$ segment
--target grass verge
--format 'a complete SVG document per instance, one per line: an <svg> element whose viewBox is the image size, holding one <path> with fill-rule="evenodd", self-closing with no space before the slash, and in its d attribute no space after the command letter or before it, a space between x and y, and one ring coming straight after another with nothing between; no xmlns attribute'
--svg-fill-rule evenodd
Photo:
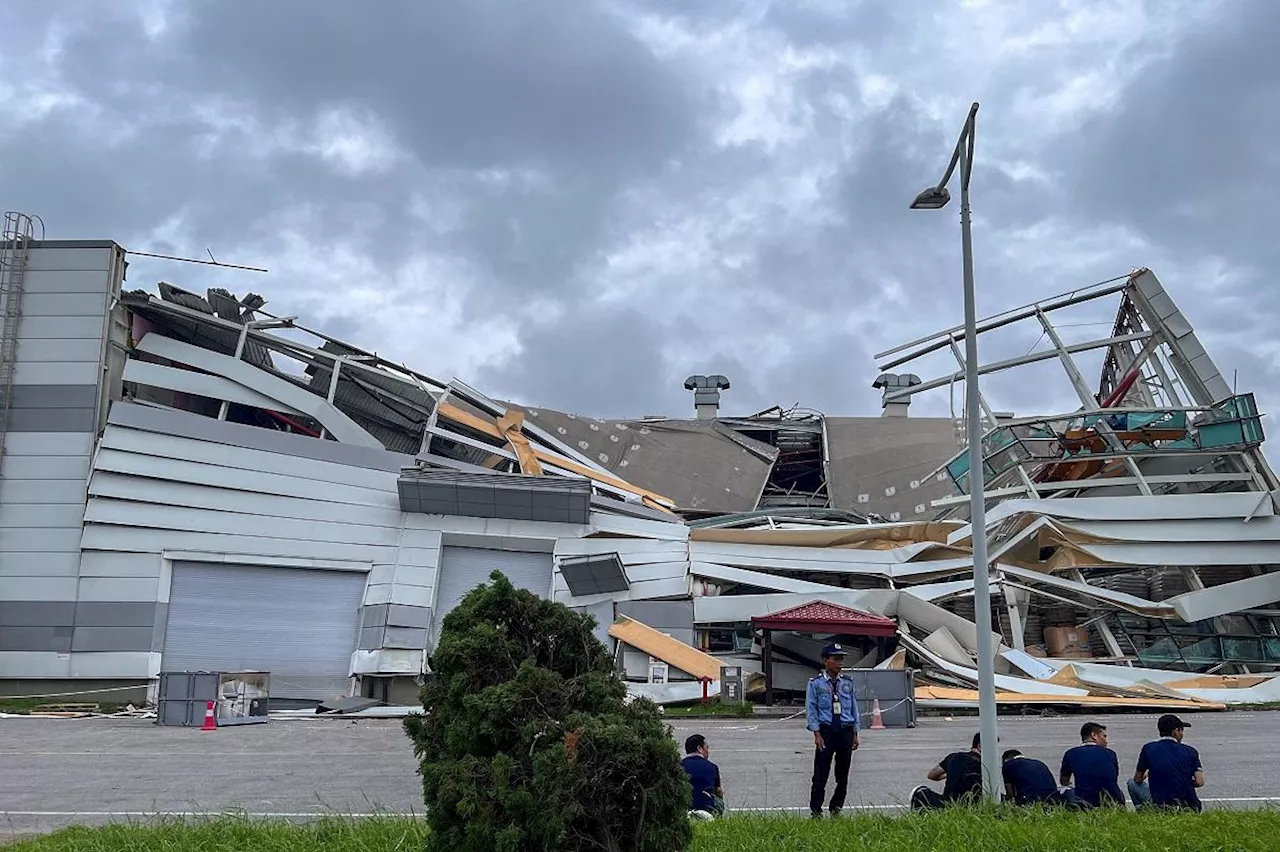
<svg viewBox="0 0 1280 852"><path fill-rule="evenodd" d="M1020 852L1153 852L1164 850L1183 852L1272 852L1280 824L1279 810L1217 811L1201 814L1166 814L1120 811L1085 813L959 811L905 816L856 816L819 822L791 817L738 816L696 825L693 852L834 852L953 852L957 850L1016 850ZM4 848L9 852L311 852L410 852L421 849L426 830L423 822L397 817L360 818L328 817L306 824L255 821L237 817L213 817L185 821L165 820L141 824L69 829Z"/></svg>

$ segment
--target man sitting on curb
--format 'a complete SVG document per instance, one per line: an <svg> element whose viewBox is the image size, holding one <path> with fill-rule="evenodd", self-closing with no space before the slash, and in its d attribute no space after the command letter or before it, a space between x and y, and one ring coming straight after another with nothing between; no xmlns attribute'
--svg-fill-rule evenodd
<svg viewBox="0 0 1280 852"><path fill-rule="evenodd" d="M719 768L709 760L709 747L705 737L700 734L693 734L685 740L686 756L682 759L681 764L689 778L692 789L691 811L702 818L712 818L723 814L725 810Z"/></svg>
<svg viewBox="0 0 1280 852"><path fill-rule="evenodd" d="M1158 731L1161 739L1144 744L1138 759L1135 775L1128 783L1129 794L1137 807L1183 808L1199 811L1203 808L1195 790L1204 785L1204 773L1197 750L1183 743L1184 729L1189 726L1173 714L1165 714L1158 719Z"/></svg>
<svg viewBox="0 0 1280 852"><path fill-rule="evenodd" d="M1108 746L1108 738L1106 726L1093 722L1086 722L1081 729L1081 745L1072 748L1063 755L1060 771L1059 781L1065 787L1074 782L1074 804L1081 808L1089 809L1107 805L1125 805L1125 798L1118 785L1119 765L1117 756Z"/></svg>
<svg viewBox="0 0 1280 852"><path fill-rule="evenodd" d="M952 804L974 804L980 800L982 792L982 775L980 734L974 734L970 751L949 754L928 772L926 777L931 781L946 781L941 794L929 787L922 785L914 789L909 800L912 810L938 809Z"/></svg>
<svg viewBox="0 0 1280 852"><path fill-rule="evenodd" d="M1066 804L1067 798L1059 792L1050 768L1041 761L1024 756L1018 749L1008 749L1002 756L1002 773L1005 785L1007 799L1021 806L1032 805L1057 805Z"/></svg>

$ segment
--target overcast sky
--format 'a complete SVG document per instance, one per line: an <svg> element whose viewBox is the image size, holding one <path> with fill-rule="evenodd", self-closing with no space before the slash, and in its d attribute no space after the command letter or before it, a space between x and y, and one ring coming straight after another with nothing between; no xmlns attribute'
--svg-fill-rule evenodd
<svg viewBox="0 0 1280 852"><path fill-rule="evenodd" d="M444 379L457 376L495 396L601 416L691 413L689 373L726 373L728 413L796 403L838 414L878 414L874 352L961 321L959 205L934 213L908 211L910 198L940 176L971 101L981 101L973 194L979 311L987 314L1147 266L1155 271L1196 326L1224 374L1259 393L1264 409L1280 395L1280 293L1272 278L1280 260L1274 197L1280 177L1280 3L1273 0L969 0L754 0L467 0L463 2L214 2L51 0L11 5L0 33L0 207L41 215L51 238L112 238L128 248L267 266L267 276L134 259L128 285L151 290L162 279L186 288L260 292L281 312ZM1077 404L1059 370L991 383L995 406L1028 414ZM991 357L1043 347L1036 328L991 346ZM1102 309L1075 330L1104 337L1109 316ZM912 410L946 412L945 391Z"/></svg>

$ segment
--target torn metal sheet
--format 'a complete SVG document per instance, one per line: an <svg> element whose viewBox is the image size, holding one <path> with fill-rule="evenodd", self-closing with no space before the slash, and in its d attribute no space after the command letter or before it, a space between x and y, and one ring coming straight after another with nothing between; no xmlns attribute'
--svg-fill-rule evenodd
<svg viewBox="0 0 1280 852"><path fill-rule="evenodd" d="M638 698L648 699L659 706L690 703L701 700L704 694L703 683L695 681L687 682L650 683L627 682L627 703ZM706 697L711 698L718 697L721 690L719 679L706 683Z"/></svg>
<svg viewBox="0 0 1280 852"><path fill-rule="evenodd" d="M529 420L596 459L616 475L669 497L681 509L722 512L737 512L755 509L778 453L776 448L750 439L714 421L646 420L600 420L539 408L529 408Z"/></svg>
<svg viewBox="0 0 1280 852"><path fill-rule="evenodd" d="M1080 595L1088 599L1152 618L1169 618L1175 615L1174 607L1166 603L1158 603L1123 593L1053 575L1014 567L1002 564L998 569L999 574L1015 577L1033 585L1043 585Z"/></svg>
<svg viewBox="0 0 1280 852"><path fill-rule="evenodd" d="M1071 696L1056 694L1046 694L999 692L995 695L997 704L1020 706L1042 706L1096 708L1100 710L1115 708L1141 709L1152 711L1197 711L1226 710L1226 704L1186 700L1083 695ZM917 706L923 708L978 709L978 693L976 689L968 689L928 685L916 686L915 695Z"/></svg>

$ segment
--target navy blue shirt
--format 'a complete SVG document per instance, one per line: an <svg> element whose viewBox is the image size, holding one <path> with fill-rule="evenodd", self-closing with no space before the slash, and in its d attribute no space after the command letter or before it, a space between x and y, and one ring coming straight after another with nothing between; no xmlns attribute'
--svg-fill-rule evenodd
<svg viewBox="0 0 1280 852"><path fill-rule="evenodd" d="M945 773L945 782L942 797L946 802L956 802L962 800L978 800L982 791L982 767L980 755L972 750L948 754L939 764Z"/></svg>
<svg viewBox="0 0 1280 852"><path fill-rule="evenodd" d="M692 809L711 812L715 811L714 793L720 786L720 774L717 765L698 754L690 754L683 758L681 764L689 778L692 789Z"/></svg>
<svg viewBox="0 0 1280 852"><path fill-rule="evenodd" d="M1014 786L1015 804L1022 805L1051 802L1057 795L1057 785L1048 766L1041 761L1023 756L1018 756L1005 761L1002 765L1002 773L1005 783Z"/></svg>
<svg viewBox="0 0 1280 852"><path fill-rule="evenodd" d="M1107 747L1091 743L1086 743L1068 750L1063 756L1060 775L1072 778L1077 802L1090 807L1100 807L1108 798L1117 804L1125 804L1125 798L1118 785L1119 765L1116 753Z"/></svg>
<svg viewBox="0 0 1280 852"><path fill-rule="evenodd" d="M1153 804L1163 807L1175 807L1190 808L1198 811L1202 808L1193 781L1194 773L1202 769L1198 752L1192 747L1179 742L1170 736L1143 745L1137 764L1137 772L1149 772L1148 781Z"/></svg>

